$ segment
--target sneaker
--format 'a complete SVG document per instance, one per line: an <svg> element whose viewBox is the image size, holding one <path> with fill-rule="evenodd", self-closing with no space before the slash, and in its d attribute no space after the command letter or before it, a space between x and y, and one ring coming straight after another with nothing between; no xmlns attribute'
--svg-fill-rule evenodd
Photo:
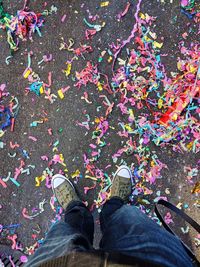
<svg viewBox="0 0 200 267"><path fill-rule="evenodd" d="M64 176L60 174L57 174L52 177L51 185L52 183L52 188L53 192L59 203L62 207L63 209L67 209L66 208L71 201L76 200L80 200L76 192L75 188L69 179Z"/></svg>
<svg viewBox="0 0 200 267"><path fill-rule="evenodd" d="M111 197L117 196L124 200L126 202L127 202L129 197L131 194L133 185L135 184L131 171L127 166L123 165L119 167L115 174L112 182L111 191Z"/></svg>

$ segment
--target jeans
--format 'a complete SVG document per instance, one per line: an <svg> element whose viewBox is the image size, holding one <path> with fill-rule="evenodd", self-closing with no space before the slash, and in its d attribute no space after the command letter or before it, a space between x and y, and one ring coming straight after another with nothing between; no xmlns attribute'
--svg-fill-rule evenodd
<svg viewBox="0 0 200 267"><path fill-rule="evenodd" d="M114 197L105 203L100 214L100 222L102 234L102 238L100 242L100 249L107 252L118 252L122 254L135 257L141 259L148 260L155 264L160 264L167 267L188 267L193 266L192 261L184 249L179 239L162 228L134 206L124 205L122 198ZM74 201L70 203L65 212L65 222L59 222L52 226L45 239L43 244L41 246L30 259L26 265L26 267L34 267L50 259L66 255L73 251L85 252L94 250L92 246L94 231L94 223L92 215L85 205L79 201Z"/></svg>

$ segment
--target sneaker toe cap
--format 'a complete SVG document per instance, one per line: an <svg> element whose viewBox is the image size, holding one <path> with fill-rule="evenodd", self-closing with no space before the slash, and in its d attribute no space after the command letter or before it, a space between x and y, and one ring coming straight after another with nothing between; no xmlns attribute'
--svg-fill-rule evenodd
<svg viewBox="0 0 200 267"><path fill-rule="evenodd" d="M118 175L125 178L131 178L131 174L129 168L127 167L122 167L117 174Z"/></svg>
<svg viewBox="0 0 200 267"><path fill-rule="evenodd" d="M53 188L56 188L66 181L67 180L62 177L56 177L52 180L52 184Z"/></svg>

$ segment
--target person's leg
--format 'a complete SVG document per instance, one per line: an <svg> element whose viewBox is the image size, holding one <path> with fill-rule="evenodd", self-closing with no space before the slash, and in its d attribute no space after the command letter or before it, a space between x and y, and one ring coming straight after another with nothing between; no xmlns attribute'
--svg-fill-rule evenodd
<svg viewBox="0 0 200 267"><path fill-rule="evenodd" d="M105 203L100 215L100 220L103 237L100 243L100 248L108 252L111 251L119 252L126 255L148 260L163 266L172 267L178 266L187 267L193 266L190 259L178 238L169 233L148 217L134 206L124 205L123 200L118 197L114 197Z"/></svg>
<svg viewBox="0 0 200 267"><path fill-rule="evenodd" d="M94 222L93 217L90 211L89 210L82 202L78 201L72 201L68 206L65 212L65 221L77 234L77 232L82 234L85 238L86 237L90 244L93 244L94 228Z"/></svg>
<svg viewBox="0 0 200 267"><path fill-rule="evenodd" d="M52 226L45 239L42 245L38 248L33 256L29 260L26 266L32 267L37 266L43 262L65 255L73 251L83 251L92 250L93 237L94 231L94 223L92 215L85 205L79 201L74 201L69 204L66 210L65 215L65 222L59 222Z"/></svg>
<svg viewBox="0 0 200 267"><path fill-rule="evenodd" d="M56 197L58 201L65 211L65 222L59 222L52 226L45 239L41 246L29 260L26 266L34 267L39 265L43 262L65 255L73 251L83 251L92 250L93 237L94 233L94 224L93 217L91 213L87 207L80 201L77 195L72 183L65 177L61 175L57 175L53 177L52 184L53 190Z"/></svg>

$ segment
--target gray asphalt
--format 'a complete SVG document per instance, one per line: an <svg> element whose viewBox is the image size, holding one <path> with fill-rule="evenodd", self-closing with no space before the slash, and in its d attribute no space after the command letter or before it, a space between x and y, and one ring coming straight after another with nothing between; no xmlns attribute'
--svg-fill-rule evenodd
<svg viewBox="0 0 200 267"><path fill-rule="evenodd" d="M129 35L134 23L135 3L121 23L115 19L116 15L123 10L127 2L126 0L117 1L113 0L107 8L99 8L100 1L95 0L85 1L63 0L57 1L47 0L48 8L53 4L58 8L58 12L45 18L45 25L42 29L42 38L38 37L36 33L33 37L33 42L21 42L19 51L15 53L9 65L5 65L5 59L9 54L9 49L4 32L0 32L0 82L7 84L8 91L19 99L20 109L16 122L14 132L7 131L3 140L6 144L5 148L0 151L0 177L6 177L9 171L13 173L15 168L19 166L20 151L15 158L8 157L8 153L13 153L9 145L9 141L20 143L20 148L24 149L30 154L30 159L26 160L26 164L36 165L29 175L21 175L19 179L20 183L19 188L10 182L5 190L0 186L1 225L20 224L17 230L18 240L25 247L29 247L42 238L48 229L55 214L49 204L52 193L51 189L47 189L44 183L39 187L35 187L35 177L40 176L48 164L39 157L46 155L51 158L53 153L51 144L59 140L58 151L64 155L65 160L69 174L74 173L78 168L84 178L83 153L88 152L91 141L91 131L85 136L85 131L75 123L85 121L85 113L89 113L92 117L96 112L96 108L101 104L98 93L91 85L88 91L93 104L89 105L81 99L84 89L78 89L73 86L74 82L71 78L67 79L62 71L66 66L65 62L70 56L67 52L59 50L62 36L66 41L73 37L76 45L88 43L85 39L84 34L86 27L82 19L88 17L87 8L93 14L97 13L100 17L99 21L106 21L106 26L92 40L91 45L95 48L93 53L87 54L85 59L81 58L74 66L73 71L79 71L85 66L86 60L96 61L101 51L105 50L117 38L124 40ZM163 36L166 41L161 53L168 53L164 60L168 72L176 70L176 59L179 55L178 42L183 39L181 35L191 27L192 31L185 43L197 40L196 27L186 17L180 14L179 0L166 4L162 4L155 0L150 1L144 0L142 6L142 11L157 17L155 30L159 36ZM169 198L170 202L188 204L187 213L199 221L199 209L195 203L197 196L191 194L192 187L187 184L183 166L195 166L199 156L191 153L179 154L174 152L170 149L161 149L152 145L151 149L156 151L162 161L169 167L162 172L163 179L158 180L153 189L155 193L150 198L150 202L154 199L158 191L164 192L168 187L170 192ZM32 66L33 70L39 74L42 80L47 81L49 71L52 71L52 92L56 93L60 87L71 86L63 101L58 99L52 104L42 96L38 97L33 94L25 95L25 89L28 84L22 75L27 65L27 51L33 51ZM111 144L105 148L98 164L103 167L111 163L112 167L109 171L109 175L116 170L116 166L111 162L111 155L120 147L120 142L114 130L108 139ZM83 186L90 186L94 183L88 179L80 178L76 185L82 197L91 206L98 193L98 189L90 190L88 194L84 195ZM179 227L185 227L184 223L175 218L173 227L199 255L200 251L193 244L195 233L183 234ZM39 203L45 199L47 201L41 214L32 220L28 220L22 216L22 209L26 207L30 215L32 208L38 208ZM7 0L3 4L10 13L14 13L23 6L23 1ZM44 1L38 0L30 3L29 7L35 11L43 10ZM53 54L53 61L42 64L40 68L37 63L41 60L44 54ZM35 128L30 128L30 123L45 117L49 120ZM118 113L114 110L110 118L112 125L117 127ZM110 65L105 61L100 67L110 76L111 72ZM10 244L6 237L8 233L4 232L0 240L1 244ZM41 230L34 241L32 235L39 226ZM31 135L37 138L37 142L32 141L27 137ZM61 17L66 14L66 21L61 24ZM48 135L48 128L52 128L53 136ZM132 158L127 156L126 161L131 162ZM176 22L172 21L177 15ZM60 127L63 131L59 132ZM191 23L188 27L187 23Z"/></svg>

